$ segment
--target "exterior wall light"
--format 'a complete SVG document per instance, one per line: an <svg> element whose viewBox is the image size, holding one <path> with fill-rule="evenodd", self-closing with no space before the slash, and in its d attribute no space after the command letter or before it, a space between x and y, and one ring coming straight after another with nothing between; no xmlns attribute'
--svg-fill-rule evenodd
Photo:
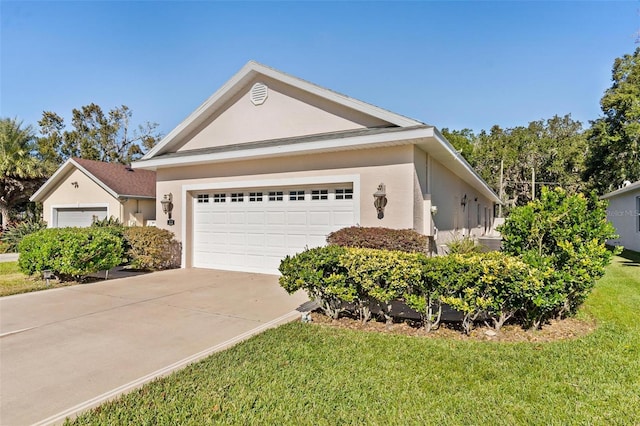
<svg viewBox="0 0 640 426"><path fill-rule="evenodd" d="M173 209L173 202L172 204L173 198L172 193L168 193L170 194L165 194L162 200L161 201L162 208L164 213L168 215L168 220L167 224L169 225L173 225L174 221L172 220L171 213Z"/></svg>
<svg viewBox="0 0 640 426"><path fill-rule="evenodd" d="M386 188L384 183L378 184L377 191L373 194L374 200L374 205L377 211L377 215L378 219L382 219L384 216L384 209L388 201L386 197Z"/></svg>
<svg viewBox="0 0 640 426"><path fill-rule="evenodd" d="M431 209L431 214L435 216L438 212L438 207L436 205L432 205L434 206L431 206L430 211Z"/></svg>
<svg viewBox="0 0 640 426"><path fill-rule="evenodd" d="M467 204L467 195L465 194L462 199L461 201L461 205L463 209L463 212Z"/></svg>

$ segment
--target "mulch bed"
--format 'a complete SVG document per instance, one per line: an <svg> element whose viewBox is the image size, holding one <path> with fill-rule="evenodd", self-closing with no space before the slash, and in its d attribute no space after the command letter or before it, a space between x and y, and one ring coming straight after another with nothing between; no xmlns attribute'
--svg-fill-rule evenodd
<svg viewBox="0 0 640 426"><path fill-rule="evenodd" d="M336 320L330 318L319 312L311 312L312 323L322 326L342 328L362 331L423 337L428 338L440 338L467 341L523 342L549 342L576 338L591 334L597 327L596 321L591 321L572 318L561 320L553 320L546 324L539 330L525 330L517 325L505 325L497 334L492 328L484 326L477 326L469 335L465 335L455 323L442 323L440 328L427 333L423 329L406 322L393 323L389 327L383 322L372 320L366 323L353 318L343 317Z"/></svg>

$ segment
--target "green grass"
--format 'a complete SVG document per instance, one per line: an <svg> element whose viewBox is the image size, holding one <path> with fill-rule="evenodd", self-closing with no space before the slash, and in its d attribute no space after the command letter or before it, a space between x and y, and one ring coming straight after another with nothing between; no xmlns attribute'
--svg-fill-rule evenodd
<svg viewBox="0 0 640 426"><path fill-rule="evenodd" d="M475 425L480 424L503 425L537 424L545 425L586 424L595 425L638 424L640 417L640 265L632 256L616 257L583 308L581 315L596 317L599 326L593 334L578 339L548 343L505 343L464 341L397 336L321 327L312 324L292 323L267 332L165 378L158 380L80 416L70 424L152 424L156 425L251 424L306 424L310 425L373 424L397 425L420 424Z"/></svg>
<svg viewBox="0 0 640 426"><path fill-rule="evenodd" d="M17 262L0 262L0 296L4 296L42 290L70 285L76 283L60 283L54 280L50 281L50 285L47 286L46 281L42 279L34 277L30 277L20 272Z"/></svg>

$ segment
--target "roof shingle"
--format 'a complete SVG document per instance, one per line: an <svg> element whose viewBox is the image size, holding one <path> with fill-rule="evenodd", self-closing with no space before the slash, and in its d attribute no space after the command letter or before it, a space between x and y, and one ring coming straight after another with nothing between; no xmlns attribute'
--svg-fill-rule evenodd
<svg viewBox="0 0 640 426"><path fill-rule="evenodd" d="M73 160L114 192L119 196L140 197L156 197L156 173L153 171L138 169L133 169L129 166L121 164L109 163L78 158L73 158Z"/></svg>

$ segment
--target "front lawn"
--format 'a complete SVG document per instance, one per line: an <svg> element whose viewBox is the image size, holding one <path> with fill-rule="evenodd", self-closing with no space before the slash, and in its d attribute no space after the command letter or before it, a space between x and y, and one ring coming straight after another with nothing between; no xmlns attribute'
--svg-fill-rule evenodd
<svg viewBox="0 0 640 426"><path fill-rule="evenodd" d="M61 283L55 280L51 280L49 286L47 286L46 281L38 277L30 277L20 272L17 262L0 262L0 296L4 296L42 290L75 284L75 282Z"/></svg>
<svg viewBox="0 0 640 426"><path fill-rule="evenodd" d="M526 424L636 424L640 415L640 264L633 253L626 258L616 257L579 314L595 318L599 325L595 332L579 339L544 343L502 343L435 339L372 333L325 327L312 324L292 323L267 332L86 413L69 424L205 424L218 423L241 424L490 424L503 425Z"/></svg>

